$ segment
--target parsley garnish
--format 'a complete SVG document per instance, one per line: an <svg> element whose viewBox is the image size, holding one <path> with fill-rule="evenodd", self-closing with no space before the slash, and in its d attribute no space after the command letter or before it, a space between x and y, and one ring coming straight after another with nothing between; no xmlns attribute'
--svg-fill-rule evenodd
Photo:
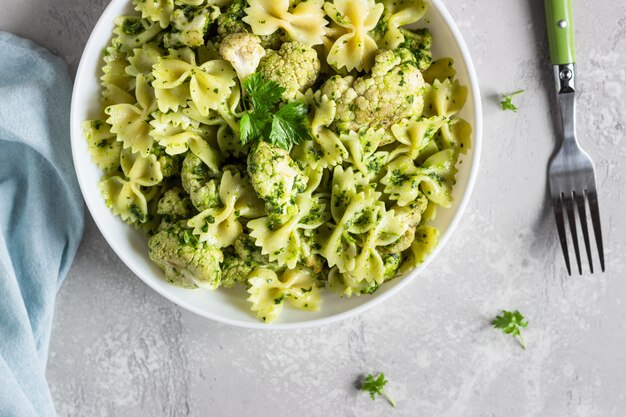
<svg viewBox="0 0 626 417"><path fill-rule="evenodd" d="M244 114L240 121L240 139L243 145L254 141L262 140L289 151L293 146L311 138L306 122L307 108L305 104L297 102L289 103L279 108L281 97L285 89L275 82L264 80L262 74L256 73L246 79L243 83L246 94L244 100L250 107Z"/></svg>
<svg viewBox="0 0 626 417"><path fill-rule="evenodd" d="M380 373L376 378L372 374L368 374L364 379L361 385L361 390L369 393L372 400L376 400L376 395L383 396L389 403L392 407L396 407L395 401L384 391L384 387L388 382L385 378L384 373Z"/></svg>
<svg viewBox="0 0 626 417"><path fill-rule="evenodd" d="M493 319L491 323L494 328L501 329L506 334L511 334L515 338L516 336L523 349L526 349L526 345L521 333L521 328L527 328L528 323L522 314L516 310L512 312L504 310L502 314Z"/></svg>
<svg viewBox="0 0 626 417"><path fill-rule="evenodd" d="M256 111L269 110L279 103L282 95L286 89L274 81L265 81L261 73L254 73L243 82L247 95L247 97Z"/></svg>
<svg viewBox="0 0 626 417"><path fill-rule="evenodd" d="M520 90L508 95L503 95L503 99L500 103L503 111L509 110L515 112L519 111L518 110L518 109L512 102L513 97L520 94L524 93L524 90Z"/></svg>

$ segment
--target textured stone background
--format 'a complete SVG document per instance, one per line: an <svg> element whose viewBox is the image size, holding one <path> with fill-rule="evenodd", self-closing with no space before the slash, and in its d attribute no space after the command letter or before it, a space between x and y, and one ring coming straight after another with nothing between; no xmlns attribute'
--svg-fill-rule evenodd
<svg viewBox="0 0 626 417"><path fill-rule="evenodd" d="M316 329L286 332L249 331L217 324L183 311L148 288L116 258L87 214L87 231L76 262L60 293L53 332L48 373L59 416L169 416L377 416L512 417L525 416L600 417L623 416L626 405L626 323L624 315L626 228L624 217L626 94L626 3L620 0L574 1L579 55L579 137L597 164L609 273L590 276L566 278L546 198L545 177L547 162L555 145L550 108L552 83L547 62L541 0L445 0L462 29L474 57L483 90L486 129L483 161L475 195L460 228L426 273L389 302L351 320ZM31 38L64 57L74 72L85 42L107 1L51 0L0 0L0 28ZM526 335L529 349L525 352L509 338L489 328L488 321L502 308L520 308L531 322ZM387 374L399 407L393 411L382 400L374 403L352 386L360 374L380 370ZM519 114L499 111L497 93L527 89L519 99Z"/></svg>

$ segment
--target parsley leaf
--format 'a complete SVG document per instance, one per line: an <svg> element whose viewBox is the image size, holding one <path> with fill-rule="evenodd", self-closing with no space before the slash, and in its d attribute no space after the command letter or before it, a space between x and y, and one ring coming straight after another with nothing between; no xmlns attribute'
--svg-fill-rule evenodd
<svg viewBox="0 0 626 417"><path fill-rule="evenodd" d="M503 95L503 99L500 103L501 105L501 109L504 111L509 110L515 112L519 111L518 110L518 109L512 102L513 97L520 94L524 93L524 90L520 90L508 95Z"/></svg>
<svg viewBox="0 0 626 417"><path fill-rule="evenodd" d="M272 129L269 137L270 142L284 149L289 150L292 146L300 143L310 138L310 134L306 125L307 107L302 103L289 103L278 110L274 116L272 123Z"/></svg>
<svg viewBox="0 0 626 417"><path fill-rule="evenodd" d="M290 103L278 108L283 93L285 89L275 82L264 80L262 74L256 73L246 79L243 84L245 92L244 103L248 103L249 107L240 120L240 140L243 145L254 141L262 140L289 151L293 146L311 138L311 135L307 126L307 108L305 104L297 102Z"/></svg>
<svg viewBox="0 0 626 417"><path fill-rule="evenodd" d="M491 323L494 328L502 330L505 334L509 334L517 338L523 349L526 349L526 345L521 333L521 328L527 328L528 323L523 315L517 310L513 312L504 310L502 314L493 319Z"/></svg>
<svg viewBox="0 0 626 417"><path fill-rule="evenodd" d="M361 390L369 393L372 400L376 400L376 395L383 396L389 403L392 407L396 407L395 401L384 391L384 387L388 382L385 378L384 373L380 373L376 378L371 374L367 375L362 382L361 386Z"/></svg>
<svg viewBox="0 0 626 417"><path fill-rule="evenodd" d="M247 112L243 115L240 121L240 139L243 145L258 139L261 138L269 137L271 130L271 116L265 111L256 111L251 113Z"/></svg>
<svg viewBox="0 0 626 417"><path fill-rule="evenodd" d="M281 97L285 90L285 88L273 81L265 81L261 73L254 73L244 81L244 86L247 96L250 100L253 107L256 111L270 110L280 102Z"/></svg>

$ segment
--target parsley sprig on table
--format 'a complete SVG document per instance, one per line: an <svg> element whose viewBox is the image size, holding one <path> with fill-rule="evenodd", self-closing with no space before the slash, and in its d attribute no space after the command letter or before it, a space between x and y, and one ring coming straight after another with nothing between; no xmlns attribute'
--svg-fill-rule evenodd
<svg viewBox="0 0 626 417"><path fill-rule="evenodd" d="M275 82L264 80L262 74L256 73L246 79L243 83L245 92L244 105L247 109L241 119L240 124L240 139L243 145L260 139L289 151L293 146L311 138L306 122L307 114L307 108L304 103L292 102L279 107L282 95L285 89Z"/></svg>
<svg viewBox="0 0 626 417"><path fill-rule="evenodd" d="M380 373L376 378L373 374L368 374L364 379L361 385L361 390L369 393L372 400L376 400L376 395L383 396L389 403L392 407L396 407L395 401L385 392L384 387L388 382L385 378L384 373Z"/></svg>
<svg viewBox="0 0 626 417"><path fill-rule="evenodd" d="M509 110L514 112L518 112L518 108L512 103L513 96L514 97L521 94L525 92L525 90L520 90L508 95L503 95L503 99L500 103L503 111Z"/></svg>
<svg viewBox="0 0 626 417"><path fill-rule="evenodd" d="M498 315L491 323L494 328L501 329L505 334L509 334L518 339L519 342L523 349L526 349L526 345L521 333L521 328L527 328L528 323L523 315L518 310L512 311L514 312L504 310L501 315Z"/></svg>

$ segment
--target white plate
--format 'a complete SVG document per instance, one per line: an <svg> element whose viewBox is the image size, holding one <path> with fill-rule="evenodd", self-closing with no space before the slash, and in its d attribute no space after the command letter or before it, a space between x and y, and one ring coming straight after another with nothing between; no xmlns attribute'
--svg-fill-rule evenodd
<svg viewBox="0 0 626 417"><path fill-rule="evenodd" d="M278 328L303 328L329 323L355 315L389 298L404 288L424 270L445 244L456 227L468 202L477 174L481 149L482 117L479 88L474 68L466 45L457 26L440 0L429 0L430 7L425 19L417 26L425 26L432 32L434 43L433 51L435 59L448 56L454 58L459 80L469 87L469 99L461 115L473 125L472 149L462 158L454 191L455 203L451 208L439 211L434 225L441 231L440 243L424 263L407 275L385 284L373 295L340 299L332 292L324 293L321 311L315 313L293 310L287 306L276 323L268 324L261 323L250 310L244 289L210 291L200 290L186 290L172 286L163 279L163 274L149 259L145 236L114 216L105 205L97 186L102 174L91 160L86 142L82 135L81 122L99 115L99 82L102 64L102 52L111 39L115 17L131 12L131 0L113 0L102 15L91 35L84 52L77 72L72 99L71 118L71 138L74 163L81 189L87 205L98 227L109 244L126 265L148 285L164 297L197 314L218 321L244 327L265 329Z"/></svg>

